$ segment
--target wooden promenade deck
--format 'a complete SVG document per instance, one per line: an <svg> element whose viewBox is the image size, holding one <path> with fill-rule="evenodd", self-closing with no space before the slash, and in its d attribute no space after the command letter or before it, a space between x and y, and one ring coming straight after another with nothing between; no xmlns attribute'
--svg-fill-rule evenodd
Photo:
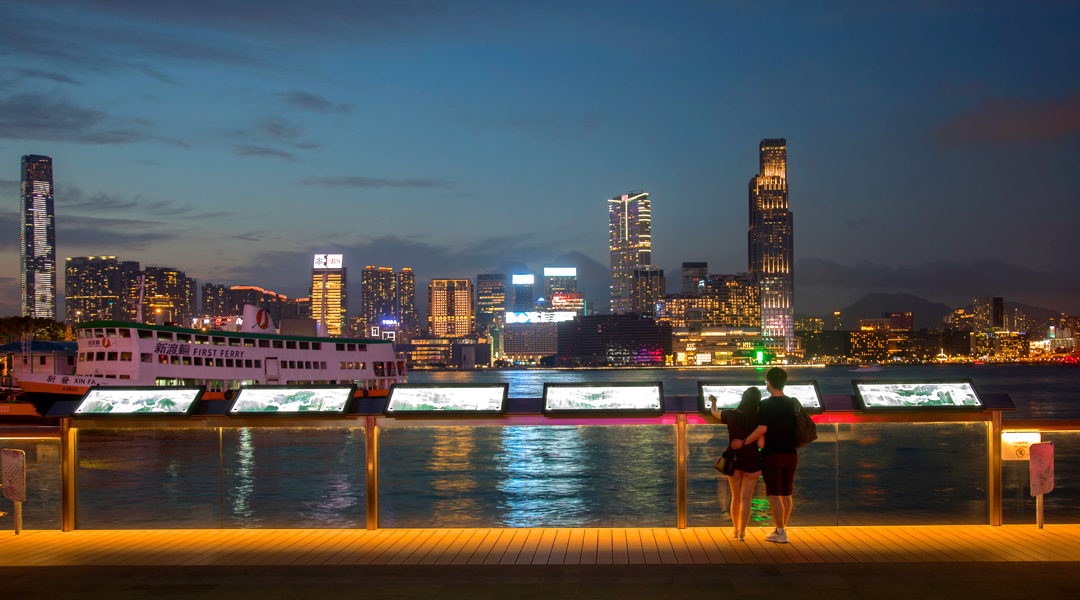
<svg viewBox="0 0 1080 600"><path fill-rule="evenodd" d="M1031 526L898 526L791 528L789 545L765 542L766 529L751 529L746 543L730 539L730 529L707 528L673 529L456 529L322 530L300 529L95 531L0 533L0 567L113 565L118 566L298 566L401 565L637 565L867 563L1026 562L1057 561L1080 561L1080 525L1048 525L1043 531Z"/></svg>

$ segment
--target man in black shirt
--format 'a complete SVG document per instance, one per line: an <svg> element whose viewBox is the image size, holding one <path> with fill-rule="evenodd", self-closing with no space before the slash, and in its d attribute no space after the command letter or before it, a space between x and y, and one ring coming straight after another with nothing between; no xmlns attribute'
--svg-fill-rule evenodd
<svg viewBox="0 0 1080 600"><path fill-rule="evenodd" d="M753 444L764 435L765 442L761 452L762 473L776 529L773 533L766 536L767 542L788 543L786 527L792 508L792 498L794 474L798 461L796 446L796 414L798 407L796 401L783 395L783 389L789 376L780 368L771 368L766 375L766 386L771 396L761 402L758 414L758 427L740 443L736 440L732 442L732 447L737 449L746 444Z"/></svg>

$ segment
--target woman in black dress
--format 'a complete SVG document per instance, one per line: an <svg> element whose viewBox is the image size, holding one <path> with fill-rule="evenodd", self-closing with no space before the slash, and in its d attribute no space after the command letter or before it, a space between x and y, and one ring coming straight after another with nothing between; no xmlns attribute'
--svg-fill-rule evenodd
<svg viewBox="0 0 1080 600"><path fill-rule="evenodd" d="M745 542L746 529L750 516L752 498L757 481L761 474L761 464L757 449L763 446L764 438L759 438L758 443L735 450L736 457L734 474L727 477L731 490L731 503L730 510L734 526L733 537ZM757 428L758 409L761 401L761 391L755 387L750 387L743 394L740 402L736 409L717 410L715 396L709 396L711 414L728 426L729 440L744 439Z"/></svg>

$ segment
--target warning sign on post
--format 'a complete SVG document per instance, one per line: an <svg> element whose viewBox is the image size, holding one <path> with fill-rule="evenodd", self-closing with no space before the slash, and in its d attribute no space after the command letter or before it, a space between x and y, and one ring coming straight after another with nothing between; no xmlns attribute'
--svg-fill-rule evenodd
<svg viewBox="0 0 1080 600"><path fill-rule="evenodd" d="M1041 433L1037 432L1002 432L1002 460L1016 460L1025 461L1029 460L1029 445L1041 442Z"/></svg>
<svg viewBox="0 0 1080 600"><path fill-rule="evenodd" d="M15 502L26 502L25 467L25 454L22 450L12 449L3 449L0 453L0 471L2 471L2 492L4 497Z"/></svg>

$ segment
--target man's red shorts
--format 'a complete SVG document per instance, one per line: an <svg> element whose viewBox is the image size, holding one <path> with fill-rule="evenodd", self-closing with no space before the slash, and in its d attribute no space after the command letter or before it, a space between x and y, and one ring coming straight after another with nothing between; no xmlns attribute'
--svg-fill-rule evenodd
<svg viewBox="0 0 1080 600"><path fill-rule="evenodd" d="M762 474L766 486L767 496L792 496L795 472L798 462L798 453L785 453L766 456L761 458Z"/></svg>

